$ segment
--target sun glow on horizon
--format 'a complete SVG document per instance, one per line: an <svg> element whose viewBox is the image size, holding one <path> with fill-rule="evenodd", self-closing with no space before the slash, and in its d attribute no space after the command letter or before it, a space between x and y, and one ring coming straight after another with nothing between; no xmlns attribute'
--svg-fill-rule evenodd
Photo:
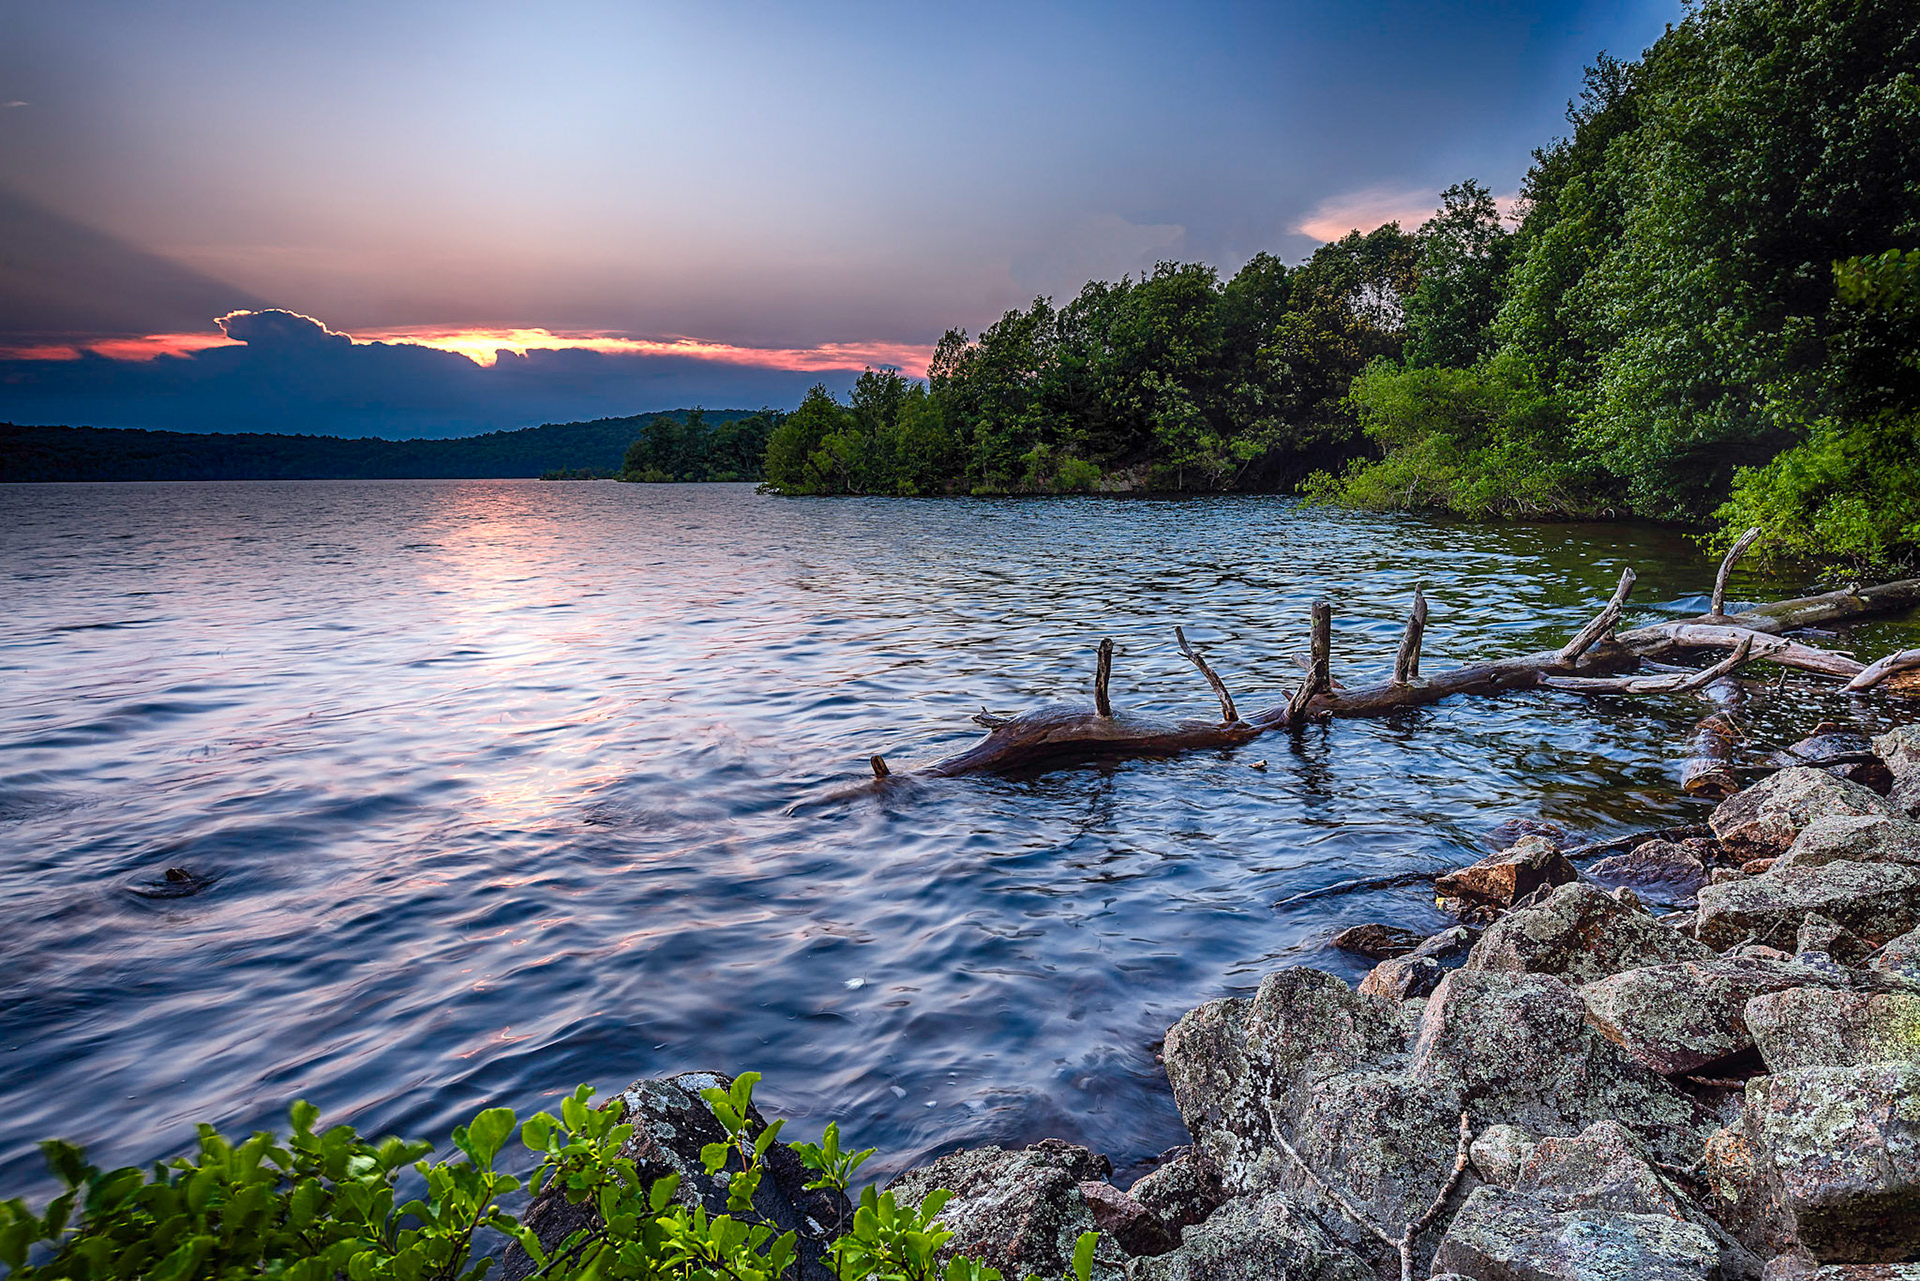
<svg viewBox="0 0 1920 1281"><path fill-rule="evenodd" d="M887 365L913 377L924 377L934 348L930 345L891 343L830 343L804 348L757 348L680 336L649 338L602 332L569 333L540 328L465 328L418 326L348 335L355 346L386 345L418 346L459 355L482 367L494 367L503 351L522 358L535 351L583 350L606 355L681 357L744 366L800 372L821 372ZM74 361L90 355L118 361L146 362L162 357L184 358L215 348L246 346L243 342L218 330L201 333L175 333L43 341L15 347L0 347L0 360Z"/></svg>

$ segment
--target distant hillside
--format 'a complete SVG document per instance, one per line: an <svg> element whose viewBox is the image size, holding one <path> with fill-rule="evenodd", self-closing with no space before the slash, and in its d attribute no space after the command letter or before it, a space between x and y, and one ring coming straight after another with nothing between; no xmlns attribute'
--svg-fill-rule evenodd
<svg viewBox="0 0 1920 1281"><path fill-rule="evenodd" d="M687 410L672 410L640 415L542 426L454 439L397 441L298 435L185 433L124 429L0 424L0 482L283 479L532 478L547 472L582 469L617 473L629 445L657 418L685 419ZM711 427L748 416L748 410L706 411L705 420Z"/></svg>

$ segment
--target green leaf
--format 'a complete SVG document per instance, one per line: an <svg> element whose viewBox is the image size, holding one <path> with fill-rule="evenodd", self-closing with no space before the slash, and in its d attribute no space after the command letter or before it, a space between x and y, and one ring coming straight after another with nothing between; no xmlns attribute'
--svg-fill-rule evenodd
<svg viewBox="0 0 1920 1281"><path fill-rule="evenodd" d="M1073 1273L1077 1281L1090 1281L1091 1271L1099 1235L1095 1232L1090 1231L1079 1234L1073 1251L1072 1262Z"/></svg>
<svg viewBox="0 0 1920 1281"><path fill-rule="evenodd" d="M514 1112L508 1108L501 1107L484 1110L476 1116L467 1128L467 1142L466 1149L478 1165L488 1169L507 1139L514 1131L517 1119Z"/></svg>

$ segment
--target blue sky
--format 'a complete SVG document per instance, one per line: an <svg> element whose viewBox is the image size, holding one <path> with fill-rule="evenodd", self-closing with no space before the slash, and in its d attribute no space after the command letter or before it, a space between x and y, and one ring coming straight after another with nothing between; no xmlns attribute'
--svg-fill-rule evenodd
<svg viewBox="0 0 1920 1281"><path fill-rule="evenodd" d="M1681 14L1679 3L1042 4L903 7L866 4L426 3L0 3L0 179L0 349L73 350L80 359L0 362L0 419L178 426L196 421L180 370L154 372L152 410L143 412L138 372L95 366L193 364L212 352L134 361L101 340L195 333L220 342L215 317L232 308L285 308L360 339L443 341L477 329L605 339L595 359L636 374L631 394L750 404L796 399L807 383L993 320L1007 308L1176 257L1232 269L1262 248L1297 261L1335 227L1417 215L1444 185L1472 175L1502 193L1515 188L1533 148L1564 128L1561 112L1598 49L1632 57ZM231 404L206 426L265 425ZM607 413L662 407L626 401L612 378ZM644 345L678 339L701 345L694 359ZM412 428L380 427L437 434L429 408Z"/></svg>

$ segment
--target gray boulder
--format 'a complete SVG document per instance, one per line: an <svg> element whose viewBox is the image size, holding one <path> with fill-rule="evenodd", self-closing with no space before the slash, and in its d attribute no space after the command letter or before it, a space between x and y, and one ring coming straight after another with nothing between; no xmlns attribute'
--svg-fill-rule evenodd
<svg viewBox="0 0 1920 1281"><path fill-rule="evenodd" d="M1634 968L1684 960L1712 958L1712 950L1590 885L1574 883L1557 887L1542 905L1510 912L1486 931L1470 954L1464 969L1500 972L1528 972L1561 975L1578 985Z"/></svg>
<svg viewBox="0 0 1920 1281"><path fill-rule="evenodd" d="M1920 929L1896 937L1885 944L1868 962L1869 967L1876 971L1916 978L1920 978Z"/></svg>
<svg viewBox="0 0 1920 1281"><path fill-rule="evenodd" d="M1707 1228L1662 1214L1639 1214L1592 1210L1559 1210L1539 1198L1490 1186L1475 1188L1450 1225L1434 1259L1434 1272L1455 1272L1484 1281L1722 1281L1721 1248Z"/></svg>
<svg viewBox="0 0 1920 1281"><path fill-rule="evenodd" d="M1725 1277L1758 1277L1762 1262L1725 1231L1680 1186L1653 1165L1642 1144L1623 1125L1611 1120L1596 1123L1574 1137L1550 1137L1537 1144L1511 1185L1514 1192L1535 1197L1557 1211L1606 1211L1635 1215L1657 1215L1698 1225L1714 1240L1720 1252L1720 1270Z"/></svg>
<svg viewBox="0 0 1920 1281"><path fill-rule="evenodd" d="M956 1254L965 1254L1001 1271L1010 1281L1037 1276L1053 1280L1066 1274L1080 1233L1098 1230L1093 1210L1080 1185L1102 1181L1111 1170L1108 1161L1084 1148L1057 1140L1045 1140L1023 1149L1007 1150L994 1146L958 1151L899 1175L886 1186L899 1203L917 1207L936 1188L953 1194L938 1217L954 1235L938 1256L942 1266ZM1095 1277L1117 1278L1118 1268L1096 1262Z"/></svg>
<svg viewBox="0 0 1920 1281"><path fill-rule="evenodd" d="M1438 961L1430 957L1404 956L1382 961L1361 982L1358 989L1360 993L1399 1001L1426 996L1436 988L1446 972Z"/></svg>
<svg viewBox="0 0 1920 1281"><path fill-rule="evenodd" d="M1637 1062L1663 1075L1693 1072L1754 1046L1754 1037L1745 1020L1745 1010L1753 997L1797 986L1832 987L1841 982L1822 970L1792 961L1715 958L1655 966L1624 972L1580 989L1589 1023Z"/></svg>
<svg viewBox="0 0 1920 1281"><path fill-rule="evenodd" d="M1542 887L1568 883L1577 879L1578 874L1552 841L1541 836L1527 836L1506 850L1439 877L1434 884L1437 897L1459 899L1469 904L1509 906Z"/></svg>
<svg viewBox="0 0 1920 1281"><path fill-rule="evenodd" d="M671 1173L681 1178L674 1199L690 1209L703 1206L709 1214L727 1213L726 1185L707 1173L700 1154L705 1144L724 1141L727 1135L699 1093L704 1088L730 1089L732 1078L716 1073L686 1073L662 1080L642 1080L600 1105L625 1104L625 1120L635 1127L621 1154L635 1163L642 1188ZM833 1273L824 1260L825 1245L852 1216L852 1207L844 1195L804 1187L814 1176L785 1143L775 1142L765 1155L765 1173L753 1203L760 1218L778 1232L795 1231L802 1281L831 1281ZM570 1204L559 1187L551 1186L533 1199L521 1219L550 1250L576 1230L599 1224L598 1211L590 1204ZM532 1272L532 1259L516 1245L510 1245L501 1260L505 1281L521 1281ZM758 1136L767 1124L756 1108L749 1112L749 1132Z"/></svg>
<svg viewBox="0 0 1920 1281"><path fill-rule="evenodd" d="M1887 1062L1854 1067L1808 1067L1755 1078L1747 1084L1745 1128L1770 1185L1792 1221L1800 1244L1822 1262L1899 1262L1920 1250L1920 1064Z"/></svg>
<svg viewBox="0 0 1920 1281"><path fill-rule="evenodd" d="M1662 901L1677 901L1689 898L1708 880L1708 867L1697 848L1707 842L1678 843L1653 839L1640 844L1627 853L1599 860L1588 867L1584 876L1591 882L1610 888L1629 887Z"/></svg>
<svg viewBox="0 0 1920 1281"><path fill-rule="evenodd" d="M1793 1224L1767 1177L1762 1160L1745 1132L1744 1117L1710 1135L1704 1147L1700 1167L1700 1204L1705 1212L1756 1257L1769 1258L1794 1248Z"/></svg>
<svg viewBox="0 0 1920 1281"><path fill-rule="evenodd" d="M1920 870L1893 864L1839 861L1811 867L1776 868L1765 875L1705 887L1700 893L1696 933L1701 942L1719 949L1750 940L1770 945L1790 944L1808 913L1816 913L1878 945L1920 925Z"/></svg>
<svg viewBox="0 0 1920 1281"><path fill-rule="evenodd" d="M1847 1067L1887 1061L1906 1061L1920 1065L1920 994L1902 991L1835 991L1811 987L1796 987L1753 998L1745 1006L1744 1019L1770 1072L1781 1072L1810 1067Z"/></svg>
<svg viewBox="0 0 1920 1281"><path fill-rule="evenodd" d="M1227 1199L1217 1171L1210 1160L1190 1147L1175 1150L1157 1169L1135 1182L1130 1191L1131 1196L1153 1213L1177 1240L1181 1229L1204 1220Z"/></svg>
<svg viewBox="0 0 1920 1281"><path fill-rule="evenodd" d="M1164 1058L1176 1101L1200 1151L1215 1161L1227 1192L1243 1196L1279 1187L1316 1210L1336 1232L1347 1229L1276 1141L1286 1138L1316 1170L1334 1173L1341 1190L1377 1224L1399 1227L1426 1210L1452 1166L1460 1114L1467 1111L1478 1125L1516 1125L1535 1135L1574 1135L1597 1120L1619 1116L1665 1160L1690 1161L1710 1128L1690 1097L1628 1058L1587 1025L1582 1001L1561 979L1546 975L1455 970L1422 1005L1413 1044L1408 1048L1390 1003L1353 992L1330 976L1291 970L1271 977L1253 1001L1216 1002L1190 1013L1166 1038Z"/></svg>
<svg viewBox="0 0 1920 1281"><path fill-rule="evenodd" d="M1446 961L1463 957L1480 936L1480 931L1466 925L1455 925L1429 937L1408 955Z"/></svg>
<svg viewBox="0 0 1920 1281"><path fill-rule="evenodd" d="M1893 778L1893 785L1888 799L1894 808L1913 818L1920 819L1920 722L1897 728L1875 738L1872 743L1873 749L1885 763Z"/></svg>
<svg viewBox="0 0 1920 1281"><path fill-rule="evenodd" d="M1331 1234L1311 1213L1280 1192L1272 1192L1231 1200L1203 1223L1186 1229L1182 1245L1164 1256L1131 1259L1125 1272L1129 1281L1374 1281L1375 1269Z"/></svg>
<svg viewBox="0 0 1920 1281"><path fill-rule="evenodd" d="M1920 867L1920 823L1886 815L1848 815L1818 820L1804 828L1786 853L1773 865L1775 869L1816 866L1837 861L1896 863Z"/></svg>
<svg viewBox="0 0 1920 1281"><path fill-rule="evenodd" d="M1888 800L1864 787L1811 767L1787 768L1721 802L1709 820L1716 837L1752 857L1785 852L1803 829L1818 819L1847 815L1891 815L1896 812Z"/></svg>
<svg viewBox="0 0 1920 1281"><path fill-rule="evenodd" d="M1488 1126L1471 1144L1469 1154L1474 1169L1485 1181L1511 1189L1519 1178L1522 1169L1537 1146L1537 1142L1520 1127L1504 1124Z"/></svg>
<svg viewBox="0 0 1920 1281"><path fill-rule="evenodd" d="M1864 962L1875 949L1863 939L1838 923L1817 913L1809 913L1803 920L1796 933L1795 948L1796 955L1813 953L1827 956L1830 960L1844 966L1854 966Z"/></svg>

